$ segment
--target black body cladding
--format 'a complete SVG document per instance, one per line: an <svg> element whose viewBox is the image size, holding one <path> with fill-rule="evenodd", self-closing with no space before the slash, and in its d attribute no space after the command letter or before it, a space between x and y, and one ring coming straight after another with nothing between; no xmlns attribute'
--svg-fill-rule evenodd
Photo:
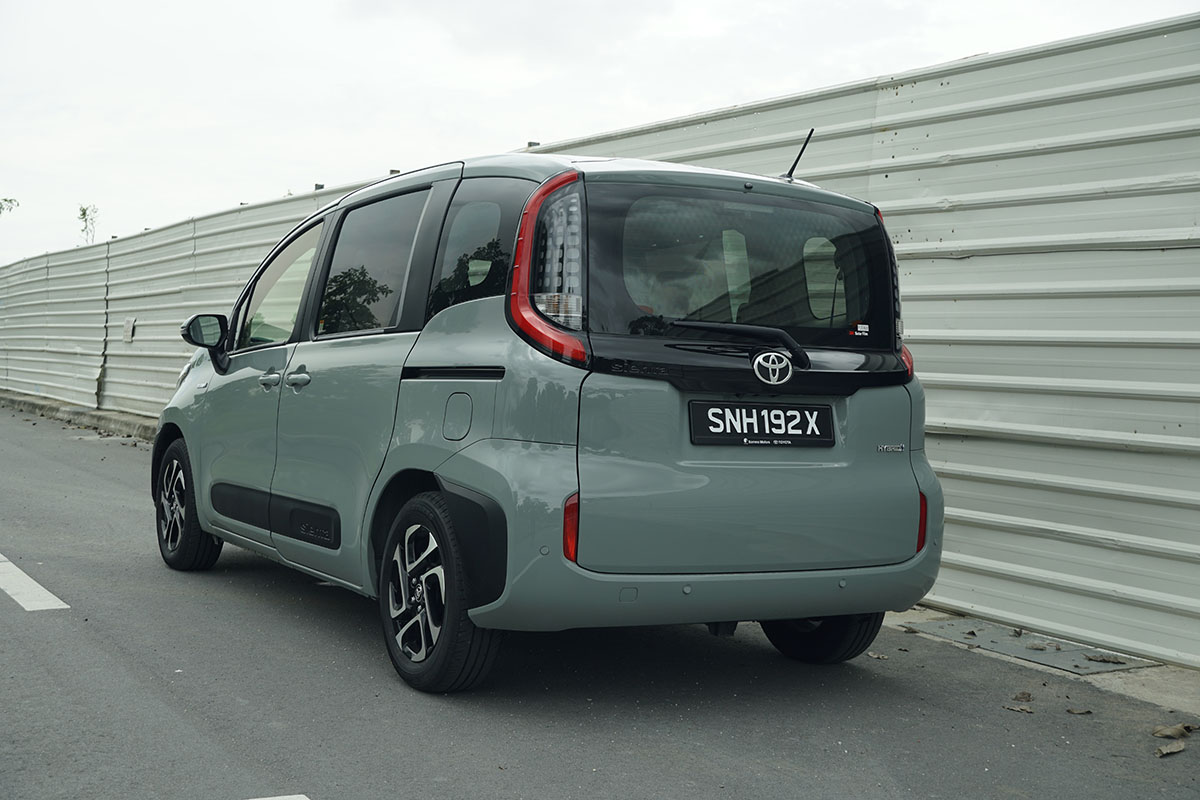
<svg viewBox="0 0 1200 800"><path fill-rule="evenodd" d="M468 609L491 603L499 598L505 586L507 570L507 525L505 516L498 503L485 495L455 483L439 479L441 490L461 543L468 588Z"/></svg>

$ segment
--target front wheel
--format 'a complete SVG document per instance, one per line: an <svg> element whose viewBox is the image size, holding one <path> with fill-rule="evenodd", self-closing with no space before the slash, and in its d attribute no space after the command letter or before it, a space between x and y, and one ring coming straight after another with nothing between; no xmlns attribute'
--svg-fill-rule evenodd
<svg viewBox="0 0 1200 800"><path fill-rule="evenodd" d="M884 616L883 612L820 618L765 621L759 623L769 641L785 656L805 663L816 664L832 664L847 661L859 655L869 647L879 632Z"/></svg>
<svg viewBox="0 0 1200 800"><path fill-rule="evenodd" d="M194 489L187 448L182 439L177 439L167 447L160 465L156 511L159 550L164 562L173 569L186 571L210 569L220 556L223 541L202 530L197 519Z"/></svg>
<svg viewBox="0 0 1200 800"><path fill-rule="evenodd" d="M485 678L496 658L501 632L476 627L467 616L467 583L457 537L445 501L438 492L426 492L413 497L398 513L385 544L379 571L379 606L385 642L390 659L400 676L414 688L428 692L453 692L471 688Z"/></svg>

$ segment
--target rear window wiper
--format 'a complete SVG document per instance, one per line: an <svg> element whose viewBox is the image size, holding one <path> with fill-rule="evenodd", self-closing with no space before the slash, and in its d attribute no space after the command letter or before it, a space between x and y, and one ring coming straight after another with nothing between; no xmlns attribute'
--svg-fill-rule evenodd
<svg viewBox="0 0 1200 800"><path fill-rule="evenodd" d="M706 330L741 336L752 339L781 343L793 356L799 369L810 369L811 360L807 352L783 329L765 326L736 323L710 322L687 320L671 320L668 325L679 327Z"/></svg>

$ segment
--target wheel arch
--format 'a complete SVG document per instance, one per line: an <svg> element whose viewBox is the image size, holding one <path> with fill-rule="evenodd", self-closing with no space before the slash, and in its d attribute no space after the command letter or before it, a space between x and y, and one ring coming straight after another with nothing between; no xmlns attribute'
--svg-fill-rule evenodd
<svg viewBox="0 0 1200 800"><path fill-rule="evenodd" d="M367 567L364 585L370 590L370 596L378 596L378 569L382 551L392 524L400 510L411 498L425 491L441 491L438 481L432 472L415 469L405 469L393 475L382 489L371 513L367 541Z"/></svg>
<svg viewBox="0 0 1200 800"><path fill-rule="evenodd" d="M163 425L156 435L152 451L151 478L151 499L156 499L158 495L161 462L166 449L175 441L184 438L182 430L176 424L169 422Z"/></svg>
<svg viewBox="0 0 1200 800"><path fill-rule="evenodd" d="M467 487L438 476L438 481L452 519L464 562L464 567L468 582L468 608L474 608L494 602L503 594L507 577L508 537L506 517L499 503L493 498Z"/></svg>
<svg viewBox="0 0 1200 800"><path fill-rule="evenodd" d="M400 472L390 478L381 493L373 511L369 528L367 584L373 597L378 595L378 565L393 521L407 502L420 493L430 491L439 492L445 500L458 540L468 582L468 607L473 608L493 602L503 593L507 572L507 521L500 504L493 498L424 470L409 469Z"/></svg>

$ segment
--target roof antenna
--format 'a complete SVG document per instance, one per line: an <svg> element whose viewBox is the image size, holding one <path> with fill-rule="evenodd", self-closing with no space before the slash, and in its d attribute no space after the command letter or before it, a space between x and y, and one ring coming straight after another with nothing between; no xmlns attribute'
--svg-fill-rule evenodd
<svg viewBox="0 0 1200 800"><path fill-rule="evenodd" d="M793 174L799 161L808 145L815 131L815 128L811 128L797 156L790 169L784 174L780 176L790 182L793 181Z"/></svg>

